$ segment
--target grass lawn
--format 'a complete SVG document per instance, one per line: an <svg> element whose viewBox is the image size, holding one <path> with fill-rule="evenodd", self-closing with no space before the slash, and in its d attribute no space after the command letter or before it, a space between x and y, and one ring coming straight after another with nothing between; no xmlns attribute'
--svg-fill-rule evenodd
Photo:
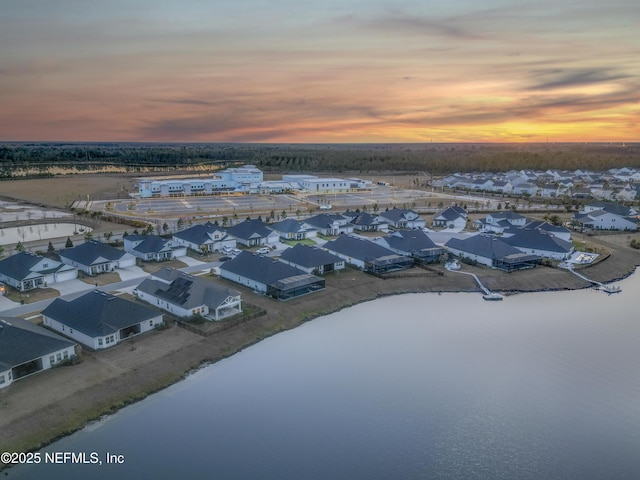
<svg viewBox="0 0 640 480"><path fill-rule="evenodd" d="M316 245L316 242L310 239L304 239L302 240L283 240L282 243L283 243L290 246L294 246L298 244L308 245L312 245L310 246Z"/></svg>
<svg viewBox="0 0 640 480"><path fill-rule="evenodd" d="M22 300L26 304L57 297L60 295L59 291L52 288L38 288L22 293L14 288L6 286L7 290L6 297L11 300L20 303Z"/></svg>
<svg viewBox="0 0 640 480"><path fill-rule="evenodd" d="M145 272L150 273L154 273L164 268L168 268L179 269L187 266L188 265L179 260L169 260L171 261L157 262L141 262L141 267Z"/></svg>
<svg viewBox="0 0 640 480"><path fill-rule="evenodd" d="M104 273L94 276L89 276L83 273L84 272L79 272L78 279L90 285L97 286L102 286L114 283L121 281L120 275L115 272L108 272Z"/></svg>

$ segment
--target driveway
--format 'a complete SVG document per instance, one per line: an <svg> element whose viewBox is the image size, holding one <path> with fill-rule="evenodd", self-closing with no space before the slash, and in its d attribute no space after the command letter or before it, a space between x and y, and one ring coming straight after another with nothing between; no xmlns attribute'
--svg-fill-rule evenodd
<svg viewBox="0 0 640 480"><path fill-rule="evenodd" d="M181 256L183 257L179 257L176 259L184 263L189 266L196 266L204 264L205 262L197 260L192 257L188 256Z"/></svg>
<svg viewBox="0 0 640 480"><path fill-rule="evenodd" d="M115 270L119 275L122 281L126 281L149 276L149 274L139 267L135 266L129 266L131 267L120 268Z"/></svg>
<svg viewBox="0 0 640 480"><path fill-rule="evenodd" d="M62 296L70 294L87 290L93 289L94 287L78 279L76 279L54 284L50 287L60 292L60 296Z"/></svg>

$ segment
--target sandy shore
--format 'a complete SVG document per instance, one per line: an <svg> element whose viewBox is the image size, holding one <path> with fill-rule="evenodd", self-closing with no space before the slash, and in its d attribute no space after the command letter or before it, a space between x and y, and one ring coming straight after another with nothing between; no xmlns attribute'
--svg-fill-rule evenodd
<svg viewBox="0 0 640 480"><path fill-rule="evenodd" d="M88 422L176 382L191 370L229 356L273 334L293 328L305 321L361 302L387 295L415 292L473 292L479 291L472 277L448 272L438 266L443 275L414 268L411 274L389 279L381 279L351 269L328 276L326 290L285 302L276 302L242 288L243 300L268 310L266 315L210 337L204 338L175 326L141 336L103 352L84 352L82 362L70 367L63 367L24 379L0 392L0 451L24 451L36 449L80 428ZM565 271L544 267L508 274L486 268L464 266L466 271L475 272L490 289L509 293L587 288L590 284ZM598 244L613 253L605 260L582 271L590 278L604 282L617 280L628 276L640 262L640 253L610 237L597 239Z"/></svg>

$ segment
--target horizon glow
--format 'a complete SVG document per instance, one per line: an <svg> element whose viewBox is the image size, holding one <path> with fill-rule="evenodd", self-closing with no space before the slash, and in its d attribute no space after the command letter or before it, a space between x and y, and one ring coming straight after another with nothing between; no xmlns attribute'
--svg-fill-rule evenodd
<svg viewBox="0 0 640 480"><path fill-rule="evenodd" d="M0 15L0 141L262 142L311 143L474 142L632 142L640 140L640 5L629 0L616 0L603 4L588 0L576 0L565 3L491 0L480 5L471 1L329 2L322 3L284 0L149 2L63 0L51 3L8 0Z"/></svg>

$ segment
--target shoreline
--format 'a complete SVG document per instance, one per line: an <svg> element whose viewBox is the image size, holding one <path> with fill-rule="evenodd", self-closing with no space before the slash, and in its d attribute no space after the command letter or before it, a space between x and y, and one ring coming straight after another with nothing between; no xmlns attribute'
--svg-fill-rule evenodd
<svg viewBox="0 0 640 480"><path fill-rule="evenodd" d="M196 371L229 357L276 334L292 329L314 319L378 298L413 293L465 293L480 292L471 275L440 274L427 271L418 276L382 279L350 269L327 276L327 286L323 291L284 302L278 302L242 289L244 300L267 309L267 314L205 338L175 326L126 341L107 351L85 353L81 362L69 367L62 367L23 379L0 393L0 451L23 452L37 450L81 429L87 425L180 381ZM507 273L480 267L465 266L465 270L478 274L487 288L509 295L538 292L578 290L592 287L589 283L565 271L546 267L520 272ZM640 254L630 249L614 246L616 253L601 263L581 270L590 278L605 283L619 281L633 274L640 261ZM602 241L609 249L613 245ZM0 470L8 467L0 463Z"/></svg>

